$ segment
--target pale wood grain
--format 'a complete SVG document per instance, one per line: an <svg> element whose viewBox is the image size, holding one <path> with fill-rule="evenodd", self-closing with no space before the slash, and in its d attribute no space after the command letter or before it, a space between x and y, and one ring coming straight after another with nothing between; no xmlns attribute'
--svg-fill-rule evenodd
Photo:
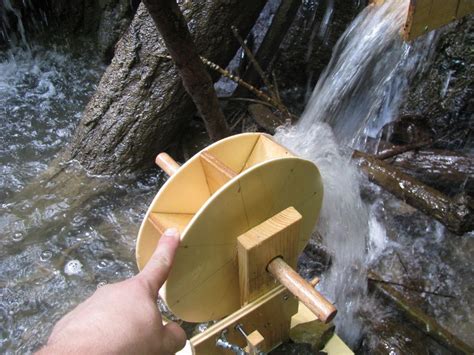
<svg viewBox="0 0 474 355"><path fill-rule="evenodd" d="M166 153L162 152L162 153L158 154L155 160L155 162L168 176L172 176L173 175L179 170L180 166L175 160Z"/></svg>
<svg viewBox="0 0 474 355"><path fill-rule="evenodd" d="M226 138L206 148L186 162L163 186L151 204L140 229L136 251L137 263L140 269L145 265L155 248L160 236L159 229L155 228L149 218L152 213L164 214L193 215L182 231L182 241L168 280L160 291L166 303L175 314L184 320L198 322L222 318L240 308L240 293L237 254L237 237L288 207L293 206L303 215L296 249L299 254L308 240L319 214L322 198L322 180L314 163L296 157L265 135L252 133ZM222 188L211 194L201 156L202 152L208 152L230 169L241 173ZM261 138L261 146L256 146Z"/></svg>
<svg viewBox="0 0 474 355"><path fill-rule="evenodd" d="M238 237L238 257L240 290L241 304L243 305L254 300L277 286L274 279L267 271L267 266L275 257L282 256L291 266L296 267L298 248L299 229L302 216L292 206L282 211Z"/></svg>
<svg viewBox="0 0 474 355"><path fill-rule="evenodd" d="M200 154L201 163L203 167L208 185L210 193L212 194L215 192L226 183L238 174L230 168L210 152L205 151Z"/></svg>
<svg viewBox="0 0 474 355"><path fill-rule="evenodd" d="M207 355L224 354L228 353L220 349L216 348L215 343L224 329L228 330L227 338L231 342L243 348L247 345L246 340L235 328L236 324L241 324L247 333L251 333L257 329L264 338L264 342L260 346L260 350L268 352L276 347L288 339L289 335L291 316L297 312L298 302L284 287L280 286L256 300L243 307L223 320L212 326L204 332L194 337L190 340L195 355Z"/></svg>
<svg viewBox="0 0 474 355"><path fill-rule="evenodd" d="M439 28L464 16L474 12L474 1L470 0L410 0L407 18L403 33L405 40L410 41L432 30Z"/></svg>

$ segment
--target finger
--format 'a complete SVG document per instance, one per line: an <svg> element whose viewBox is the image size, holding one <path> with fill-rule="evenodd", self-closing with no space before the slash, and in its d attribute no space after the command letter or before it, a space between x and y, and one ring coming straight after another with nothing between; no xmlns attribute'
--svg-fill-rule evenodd
<svg viewBox="0 0 474 355"><path fill-rule="evenodd" d="M142 270L138 276L144 279L149 286L153 294L157 294L159 289L163 284L167 278L173 262L175 254L180 242L180 236L178 230L174 228L170 228L165 231L159 240L155 251L143 270Z"/></svg>
<svg viewBox="0 0 474 355"><path fill-rule="evenodd" d="M165 353L169 353L173 354L179 351L185 346L186 342L186 335L184 331L178 324L174 322L170 322L164 326L162 342Z"/></svg>

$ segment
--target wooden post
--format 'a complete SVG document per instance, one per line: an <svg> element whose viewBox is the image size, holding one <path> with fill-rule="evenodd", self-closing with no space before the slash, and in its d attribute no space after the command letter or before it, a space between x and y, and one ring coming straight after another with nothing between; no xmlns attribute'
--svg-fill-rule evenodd
<svg viewBox="0 0 474 355"><path fill-rule="evenodd" d="M299 226L302 216L292 207L290 207L238 237L239 280L241 289L241 303L246 304L276 286L270 274L283 285L295 296L307 306L322 322L326 323L333 319L337 311L334 306L315 290L313 286L296 273L283 259L287 260L290 265L296 267L297 248L299 233Z"/></svg>

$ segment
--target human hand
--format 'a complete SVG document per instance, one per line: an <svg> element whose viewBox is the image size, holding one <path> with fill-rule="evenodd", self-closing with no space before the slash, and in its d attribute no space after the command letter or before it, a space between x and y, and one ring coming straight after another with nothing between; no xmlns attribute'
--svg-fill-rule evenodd
<svg viewBox="0 0 474 355"><path fill-rule="evenodd" d="M157 299L158 291L168 277L179 242L179 232L175 229L168 229L162 236L153 255L143 270L135 276L127 280L114 284L106 285L98 289L92 296L66 315L55 325L46 346L40 350L38 354L57 353L73 353L96 354L114 353L159 354L173 354L185 346L186 336L183 329L175 323L170 323L163 325L161 315L157 307Z"/></svg>

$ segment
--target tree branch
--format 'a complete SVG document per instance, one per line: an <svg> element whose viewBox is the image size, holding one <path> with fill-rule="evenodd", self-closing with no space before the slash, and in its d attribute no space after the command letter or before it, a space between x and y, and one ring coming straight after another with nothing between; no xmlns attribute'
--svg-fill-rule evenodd
<svg viewBox="0 0 474 355"><path fill-rule="evenodd" d="M211 77L204 66L197 52L185 19L180 10L175 0L144 0L144 3L148 10L162 36L168 50L177 67L186 90L191 97L205 123L208 134L212 140L217 140L230 135L230 131L226 123L224 115L220 108Z"/></svg>

